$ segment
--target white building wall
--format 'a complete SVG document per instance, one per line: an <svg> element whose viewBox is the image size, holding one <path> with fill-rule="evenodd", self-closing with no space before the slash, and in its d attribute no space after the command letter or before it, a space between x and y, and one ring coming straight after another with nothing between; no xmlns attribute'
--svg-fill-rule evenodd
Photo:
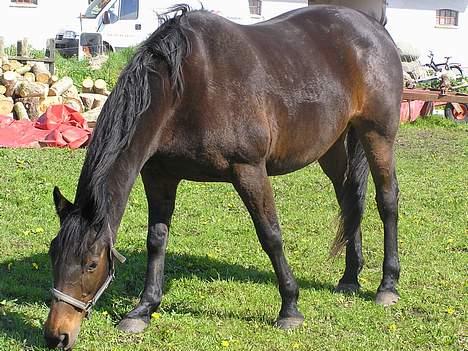
<svg viewBox="0 0 468 351"><path fill-rule="evenodd" d="M263 20L266 20L297 8L304 7L308 5L308 0L263 0L262 3L262 14L261 16Z"/></svg>
<svg viewBox="0 0 468 351"><path fill-rule="evenodd" d="M444 56L452 56L451 62L460 62L466 67L468 67L468 0L388 0L389 4L387 10L388 21L387 28L389 32L397 43L403 47L409 45L415 48L420 52L421 56L420 60L424 63L429 61L427 56L430 49L435 53L435 62L444 62ZM436 9L452 9L459 12L458 27L442 27L436 25Z"/></svg>
<svg viewBox="0 0 468 351"><path fill-rule="evenodd" d="M78 19L80 12L83 12L89 2L86 0L39 0L37 6L32 5L28 6L20 6L16 5L9 0L0 0L0 36L4 37L6 45L16 44L17 41L27 37L31 45L35 48L44 48L48 38L53 38L58 31L63 27L71 23L79 23Z"/></svg>

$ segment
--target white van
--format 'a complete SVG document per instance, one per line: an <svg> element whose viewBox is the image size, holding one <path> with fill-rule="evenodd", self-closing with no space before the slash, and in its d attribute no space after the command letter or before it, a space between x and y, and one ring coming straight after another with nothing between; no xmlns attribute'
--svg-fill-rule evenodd
<svg viewBox="0 0 468 351"><path fill-rule="evenodd" d="M255 19L250 15L248 0L227 1L223 0L94 0L80 16L80 23L63 30L56 35L56 49L65 56L89 54L112 51L138 44L148 37L158 26L158 14L164 13L171 7L182 2L188 4L193 10L203 8L218 14L238 23L245 24L253 23Z"/></svg>

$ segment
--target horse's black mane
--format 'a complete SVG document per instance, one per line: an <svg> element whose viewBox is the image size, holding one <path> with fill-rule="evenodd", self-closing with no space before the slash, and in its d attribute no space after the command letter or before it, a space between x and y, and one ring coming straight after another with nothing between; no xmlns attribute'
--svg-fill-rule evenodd
<svg viewBox="0 0 468 351"><path fill-rule="evenodd" d="M67 227L62 229L58 246L63 249L83 253L90 241L97 240L105 219L109 211L109 190L107 186L107 180L114 164L122 152L128 148L132 139L140 118L148 109L152 101L151 88L152 80L163 77L164 71L168 72L172 90L175 98L181 96L184 88L182 70L183 61L190 51L190 43L186 34L189 27L185 18L190 9L187 5L176 5L160 18L160 26L149 38L140 45L131 61L122 72L115 87L110 95L99 116L86 156L78 184L75 200L75 204L79 207L79 211L87 223L70 218ZM91 225L97 230L87 230Z"/></svg>

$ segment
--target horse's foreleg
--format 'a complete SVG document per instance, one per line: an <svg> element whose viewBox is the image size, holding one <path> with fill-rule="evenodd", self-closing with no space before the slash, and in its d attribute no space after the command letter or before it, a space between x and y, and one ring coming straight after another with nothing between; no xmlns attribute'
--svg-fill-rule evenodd
<svg viewBox="0 0 468 351"><path fill-rule="evenodd" d="M261 246L270 258L278 280L282 303L281 309L276 324L279 328L286 329L291 329L300 326L304 319L303 315L297 310L297 303L299 292L298 286L285 257L283 249L283 243L277 217L271 185L267 175L265 165L258 165L254 166L242 164L233 166L233 183L249 212L252 218Z"/></svg>
<svg viewBox="0 0 468 351"><path fill-rule="evenodd" d="M376 199L380 217L384 225L384 249L383 278L377 291L376 302L383 305L390 305L396 303L399 298L396 288L399 279L400 271L400 266L398 254L397 228L398 216L398 195L399 191L396 176L393 146L395 132L389 132L385 135L374 130L364 130L360 130L360 138L366 152L376 189Z"/></svg>
<svg viewBox="0 0 468 351"><path fill-rule="evenodd" d="M344 232L337 234L347 239L346 248L346 265L344 273L335 290L338 292L353 293L358 291L360 287L358 276L362 269L364 262L362 254L362 247L361 230L360 225L364 209L364 204L365 184L367 184L367 171L356 172L356 166L352 163L356 162L356 135L348 135L348 151L346 148L344 135L335 143L319 161L320 166L333 183L337 199L340 206L341 214L339 230ZM351 130L350 134L355 132Z"/></svg>
<svg viewBox="0 0 468 351"><path fill-rule="evenodd" d="M149 217L147 243L148 258L145 285L139 304L119 323L118 328L123 331L135 333L143 331L149 323L151 318L151 314L159 307L161 301L163 288L164 264L165 255L171 218L174 210L177 185L178 181L162 179L153 177L148 169L143 169L142 173L142 177L148 202Z"/></svg>

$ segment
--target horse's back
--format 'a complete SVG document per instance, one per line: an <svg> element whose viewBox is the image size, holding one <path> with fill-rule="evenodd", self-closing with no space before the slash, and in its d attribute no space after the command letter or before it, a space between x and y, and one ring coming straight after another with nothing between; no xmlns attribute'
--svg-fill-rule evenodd
<svg viewBox="0 0 468 351"><path fill-rule="evenodd" d="M376 19L382 24L386 24L386 0L308 0L309 5L325 4L332 5L345 6L354 9L358 10Z"/></svg>
<svg viewBox="0 0 468 351"><path fill-rule="evenodd" d="M216 160L216 166L227 171L230 162L260 162L265 159L270 174L288 173L320 158L345 130L352 119L362 115L365 109L372 110L385 103L392 104L391 99L383 99L383 90L395 88L399 83L389 76L397 74L399 58L393 43L383 27L376 21L354 10L329 6L315 6L294 11L252 26L241 26L204 11L190 12L187 18L193 50L183 66L187 93L180 106L181 113L173 124L179 126L180 140L190 140L189 148L217 150L210 158Z"/></svg>

